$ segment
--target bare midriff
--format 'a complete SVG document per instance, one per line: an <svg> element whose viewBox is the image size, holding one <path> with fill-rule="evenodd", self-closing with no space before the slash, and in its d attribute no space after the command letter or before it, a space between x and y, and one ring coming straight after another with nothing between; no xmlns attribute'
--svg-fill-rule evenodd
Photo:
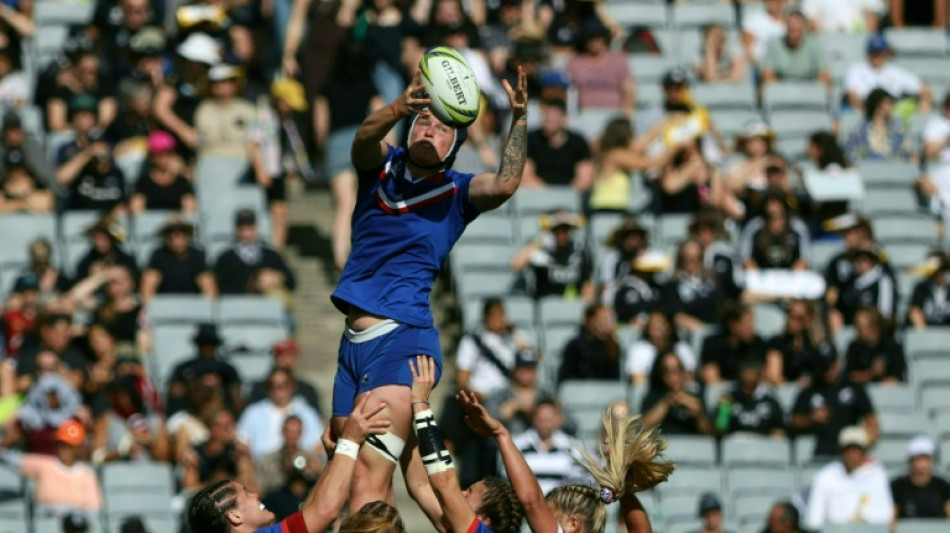
<svg viewBox="0 0 950 533"><path fill-rule="evenodd" d="M349 327L357 331L362 331L374 326L387 319L373 314L351 305L347 314L347 322Z"/></svg>

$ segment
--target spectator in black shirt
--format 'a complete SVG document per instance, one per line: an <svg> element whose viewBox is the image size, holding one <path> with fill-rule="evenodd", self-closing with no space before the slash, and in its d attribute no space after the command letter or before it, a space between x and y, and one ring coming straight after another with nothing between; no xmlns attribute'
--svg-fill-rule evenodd
<svg viewBox="0 0 950 533"><path fill-rule="evenodd" d="M119 83L119 93L121 101L121 112L105 131L105 137L114 147L113 155L118 160L134 157L143 159L147 156L148 137L155 128L155 123L151 116L152 101L155 93L151 86L144 82L132 79L126 79Z"/></svg>
<svg viewBox="0 0 950 533"><path fill-rule="evenodd" d="M761 533L806 533L800 526L800 511L790 502L784 501L774 504L769 513L766 523L766 527Z"/></svg>
<svg viewBox="0 0 950 533"><path fill-rule="evenodd" d="M107 128L117 114L117 104L113 94L114 89L112 81L104 71L94 50L84 48L78 52L74 65L62 71L56 78L57 87L46 104L48 129L52 132L68 130L69 126L68 110L72 105L73 99L82 96L90 99L97 119L96 125L102 128Z"/></svg>
<svg viewBox="0 0 950 533"><path fill-rule="evenodd" d="M616 325L611 308L598 304L591 304L585 311L583 324L580 329L579 334L566 345L563 351L561 366L558 373L558 383L568 380L620 380L620 347L616 337Z"/></svg>
<svg viewBox="0 0 950 533"><path fill-rule="evenodd" d="M97 321L104 326L117 341L138 345L141 349L147 345L146 341L140 334L142 308L136 290L136 284L128 268L123 265L112 265L98 270L93 274L76 284L68 295L78 308L92 313Z"/></svg>
<svg viewBox="0 0 950 533"><path fill-rule="evenodd" d="M825 267L824 274L826 285L825 301L830 306L834 306L837 302L843 289L851 278L853 271L851 252L869 241L873 242L874 238L873 229L870 222L866 217L852 213L847 213L823 222L824 231L839 233L844 243L844 249L833 257Z"/></svg>
<svg viewBox="0 0 950 533"><path fill-rule="evenodd" d="M76 281L81 281L109 266L121 266L127 269L135 281L138 277L139 271L135 258L123 250L122 243L126 237L125 229L114 219L107 217L98 221L86 230L85 234L90 240L90 249L77 265L75 275Z"/></svg>
<svg viewBox="0 0 950 533"><path fill-rule="evenodd" d="M848 346L846 365L847 379L853 383L865 384L875 382L895 384L903 381L906 370L906 362L903 348L895 339L881 313L875 307L866 307L857 311L854 322L857 338Z"/></svg>
<svg viewBox="0 0 950 533"><path fill-rule="evenodd" d="M77 388L82 384L86 366L84 355L72 345L71 317L65 314L51 313L39 319L38 335L31 335L26 337L16 362L17 390L21 392L27 391L42 371L39 360L50 355L56 361L53 365L62 368L62 374Z"/></svg>
<svg viewBox="0 0 950 533"><path fill-rule="evenodd" d="M751 359L764 364L766 355L766 344L755 332L755 323L753 310L748 306L740 304L728 304L723 311L723 332L707 337L703 344L700 360L701 361L700 374L703 383L707 385L737 379L739 366L743 361Z"/></svg>
<svg viewBox="0 0 950 533"><path fill-rule="evenodd" d="M57 182L68 189L67 210L89 210L112 214L117 214L125 209L126 195L125 177L122 172L114 163L110 146L105 141L101 129L92 129L87 136L88 145L57 168ZM70 149L69 144L63 149Z"/></svg>
<svg viewBox="0 0 950 533"><path fill-rule="evenodd" d="M524 187L563 186L571 186L584 192L592 186L594 175L594 167L589 144L580 134L567 129L567 104L563 99L548 98L542 101L542 125L540 129L529 132L527 139L528 156L522 183Z"/></svg>
<svg viewBox="0 0 950 533"><path fill-rule="evenodd" d="M649 230L641 225L634 217L630 216L624 219L611 233L605 241L604 246L610 249L604 256L601 261L598 284L601 291L617 282L629 273L634 259L643 253L646 249L646 245L649 239Z"/></svg>
<svg viewBox="0 0 950 533"><path fill-rule="evenodd" d="M294 339L286 339L274 345L271 350L273 355L273 369L280 369L286 371L295 384L296 395L300 396L310 405L319 412L320 406L318 391L313 385L303 380L294 373L300 352L299 346ZM248 400L248 405L264 399L268 397L268 381L266 378L253 384Z"/></svg>
<svg viewBox="0 0 950 533"><path fill-rule="evenodd" d="M218 259L214 269L218 287L222 294L285 294L294 290L296 283L294 276L279 253L262 243L257 231L256 216L252 209L240 209L235 216L235 226L236 242L234 247L224 252Z"/></svg>
<svg viewBox="0 0 950 533"><path fill-rule="evenodd" d="M927 273L927 278L918 282L914 289L907 318L909 325L919 330L925 329L929 326L950 326L950 287L947 282L947 273L950 268L950 257L941 253L936 253L931 255L926 265L921 269Z"/></svg>
<svg viewBox="0 0 950 533"><path fill-rule="evenodd" d="M244 404L241 393L241 382L237 370L229 363L220 357L220 350L224 341L218 334L216 326L210 323L199 324L196 335L192 338L197 350L196 356L179 364L172 370L169 380L167 409L169 416L184 407L184 401L187 384L196 378L201 378L201 382L221 391L226 404L236 411L240 411Z"/></svg>
<svg viewBox="0 0 950 533"><path fill-rule="evenodd" d="M800 392L794 403L790 428L797 434L810 434L816 436L814 456L820 459L832 459L839 453L838 436L843 427L862 425L867 431L872 443L877 440L879 434L877 417L870 399L862 386L842 381L842 364L835 354L825 354L814 360L811 385Z"/></svg>
<svg viewBox="0 0 950 533"><path fill-rule="evenodd" d="M804 223L791 212L783 196L778 193L768 195L764 201L763 215L750 220L742 232L740 249L745 268L750 270L765 269L779 269L802 270L808 267L809 243L809 233Z"/></svg>
<svg viewBox="0 0 950 533"><path fill-rule="evenodd" d="M648 251L639 255L631 261L630 272L620 279L617 284L606 291L603 299L608 302L612 302L619 322L635 327L641 327L645 324L649 314L659 308L663 294L662 288L655 280L656 274L667 271L671 261L667 255L659 252Z"/></svg>
<svg viewBox="0 0 950 533"><path fill-rule="evenodd" d="M0 138L0 175L5 174L6 153L18 149L23 155L25 165L38 183L45 188L52 188L55 184L53 170L41 142L33 135L27 134L24 128L19 114L14 110L8 110L3 114Z"/></svg>
<svg viewBox="0 0 950 533"><path fill-rule="evenodd" d="M540 220L541 232L533 241L521 249L514 257L511 264L513 270L519 272L529 266L533 276L532 296L539 299L548 296L559 296L570 299L579 296L588 302L593 298L594 290L592 280L593 262L582 235L577 231L581 224L580 218L564 210L558 210L549 215L542 216Z"/></svg>
<svg viewBox="0 0 950 533"><path fill-rule="evenodd" d="M718 434L749 433L782 438L785 434L784 414L780 405L763 379L763 369L761 363L755 360L746 360L740 366L737 382L730 393L723 396L720 400L717 408L715 422L716 429Z"/></svg>
<svg viewBox="0 0 950 533"><path fill-rule="evenodd" d="M927 436L917 436L909 442L907 451L908 463L908 474L894 479L891 484L891 491L895 507L895 519L915 519L946 518L950 517L950 484L943 478L934 475L933 470L934 443Z"/></svg>
<svg viewBox="0 0 950 533"><path fill-rule="evenodd" d="M215 298L218 293L215 279L207 264L204 252L191 244L195 226L181 219L172 219L159 231L164 240L164 245L154 251L147 267L142 276L141 287L141 300L146 305L156 293L169 294L201 294L208 298Z"/></svg>
<svg viewBox="0 0 950 533"><path fill-rule="evenodd" d="M686 373L681 360L675 353L670 351L660 355L656 360L651 371L649 390L642 402L641 408L644 426L649 427L659 426L664 435L688 435L711 434L714 429L707 417L701 391L695 383L687 380Z"/></svg>
<svg viewBox="0 0 950 533"><path fill-rule="evenodd" d="M725 228L723 216L717 210L705 210L698 213L689 226L689 235L703 246L703 266L715 275L720 289L729 300L737 300L743 291L742 264L737 252L729 242L729 234Z"/></svg>
<svg viewBox="0 0 950 533"><path fill-rule="evenodd" d="M828 356L836 354L836 349L833 343L828 340L824 325L814 303L806 300L792 300L789 304L785 331L771 339L768 344L766 371L766 379L775 386L785 383L796 383L801 387L808 386L811 377L810 371L815 357Z"/></svg>
<svg viewBox="0 0 950 533"><path fill-rule="evenodd" d="M149 156L144 170L135 185L135 192L130 201L130 210L134 215L146 210L167 210L193 214L197 209L194 190L191 183L182 173L181 162L175 153L177 143L172 135L164 131L155 131L148 136L147 144Z"/></svg>
<svg viewBox="0 0 950 533"><path fill-rule="evenodd" d="M152 14L149 0L118 0L118 16L116 22L99 29L103 32L98 38L100 48L107 64L127 70L131 42L134 36L150 23L160 24L164 21L158 20L152 21Z"/></svg>
<svg viewBox="0 0 950 533"><path fill-rule="evenodd" d="M669 306L674 318L674 323L680 328L690 331L696 331L715 321L719 315L719 308L724 299L724 294L720 291L716 276L704 266L702 245L696 240L688 239L679 246L676 259L676 269L672 278L665 287L664 302Z"/></svg>
<svg viewBox="0 0 950 533"><path fill-rule="evenodd" d="M833 332L839 331L842 325L852 325L858 309L869 306L875 306L888 321L894 321L898 299L897 284L893 275L883 264L881 251L870 242L866 242L850 252L853 271L848 281L843 288L834 309L829 310L829 323Z"/></svg>

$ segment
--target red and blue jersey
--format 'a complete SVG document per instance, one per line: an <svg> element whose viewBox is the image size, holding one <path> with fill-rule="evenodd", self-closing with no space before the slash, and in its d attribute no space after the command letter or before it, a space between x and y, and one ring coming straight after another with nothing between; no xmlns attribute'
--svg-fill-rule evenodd
<svg viewBox="0 0 950 533"><path fill-rule="evenodd" d="M296 512L276 524L255 530L255 533L308 533L308 531L303 516L301 512Z"/></svg>
<svg viewBox="0 0 950 533"><path fill-rule="evenodd" d="M432 327L433 323L429 302L431 288L444 261L467 226L479 213L469 200L469 186L474 175L460 173L450 169L425 178L413 179L406 167L406 150L400 147L390 147L385 162L376 169L359 171L359 189L352 221L352 248L338 285L331 297L336 307L345 313L351 305L376 315L421 328Z"/></svg>
<svg viewBox="0 0 950 533"><path fill-rule="evenodd" d="M482 521L477 518L475 518L465 533L493 533L491 529L482 522Z"/></svg>

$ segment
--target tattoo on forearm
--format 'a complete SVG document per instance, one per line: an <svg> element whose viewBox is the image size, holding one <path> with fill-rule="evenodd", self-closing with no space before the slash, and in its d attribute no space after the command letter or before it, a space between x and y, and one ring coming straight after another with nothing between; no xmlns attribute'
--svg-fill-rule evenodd
<svg viewBox="0 0 950 533"><path fill-rule="evenodd" d="M507 186L512 184L516 187L520 184L526 160L527 152L526 142L527 132L527 121L526 117L520 117L514 121L505 146L502 159L497 179L500 185Z"/></svg>

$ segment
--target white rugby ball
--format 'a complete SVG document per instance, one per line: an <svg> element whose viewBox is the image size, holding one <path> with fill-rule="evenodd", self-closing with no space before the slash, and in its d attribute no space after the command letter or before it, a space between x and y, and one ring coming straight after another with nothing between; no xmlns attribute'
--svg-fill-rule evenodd
<svg viewBox="0 0 950 533"><path fill-rule="evenodd" d="M477 118L481 99L480 90L474 74L462 56L453 48L445 46L438 46L428 50L420 61L421 79L430 100L429 109L441 122L453 126L468 126Z"/></svg>

